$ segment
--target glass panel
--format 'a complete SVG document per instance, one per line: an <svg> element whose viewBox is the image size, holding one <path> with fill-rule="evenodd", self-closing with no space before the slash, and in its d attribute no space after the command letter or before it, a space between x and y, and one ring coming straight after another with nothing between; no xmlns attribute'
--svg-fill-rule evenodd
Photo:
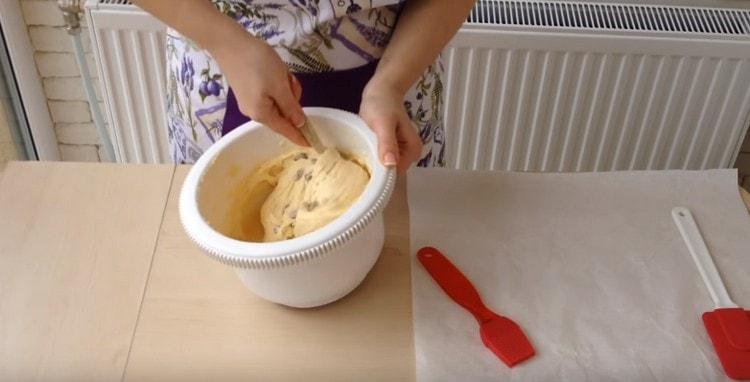
<svg viewBox="0 0 750 382"><path fill-rule="evenodd" d="M36 159L35 153L19 96L3 37L0 31L0 169L2 169L8 161L17 160Z"/></svg>

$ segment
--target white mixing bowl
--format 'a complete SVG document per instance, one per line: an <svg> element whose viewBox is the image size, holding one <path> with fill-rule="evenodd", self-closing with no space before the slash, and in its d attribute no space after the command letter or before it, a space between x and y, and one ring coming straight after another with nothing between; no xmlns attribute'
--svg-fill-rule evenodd
<svg viewBox="0 0 750 382"><path fill-rule="evenodd" d="M396 178L394 170L384 167L378 159L376 137L358 116L339 110L324 108L305 108L306 113L316 127L323 143L361 158L367 165L371 174L371 179L359 199L341 216L320 229L290 240L266 243L247 242L233 239L221 233L221 227L231 207L230 203L240 181L264 162L295 149L292 143L257 122L248 122L223 137L204 153L190 171L182 187L179 204L181 221L189 237L211 257L235 268L244 285L256 294L270 301L294 307L312 307L326 304L343 297L361 283L378 258L384 242L384 226L381 212L389 200Z"/></svg>

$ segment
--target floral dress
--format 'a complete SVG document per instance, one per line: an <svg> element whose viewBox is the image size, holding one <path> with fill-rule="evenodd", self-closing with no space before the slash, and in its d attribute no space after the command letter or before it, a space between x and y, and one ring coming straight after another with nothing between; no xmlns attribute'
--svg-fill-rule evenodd
<svg viewBox="0 0 750 382"><path fill-rule="evenodd" d="M235 20L251 34L263 39L273 47L293 73L311 73L332 72L360 67L380 58L389 40L404 0L211 0L221 12ZM170 28L167 32L167 121L171 157L175 163L194 163L202 153L222 136L222 125L227 104L227 84L217 64L210 55ZM424 144L423 152L418 166L444 166L444 131L442 121L443 87L443 65L438 58L425 72L413 87L407 92L404 103L408 114L414 123Z"/></svg>

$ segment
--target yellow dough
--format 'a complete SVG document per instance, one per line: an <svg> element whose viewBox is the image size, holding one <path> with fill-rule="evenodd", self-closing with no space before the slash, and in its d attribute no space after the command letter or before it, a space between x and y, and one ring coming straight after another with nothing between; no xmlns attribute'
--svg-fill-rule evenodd
<svg viewBox="0 0 750 382"><path fill-rule="evenodd" d="M269 242L290 239L303 235L324 226L344 213L359 197L368 183L370 177L365 167L355 159L343 157L337 150L329 148L319 155L313 149L299 149L265 163L246 179L238 191L244 195L243 201L235 206L229 218L235 222L232 237L243 240L260 241L261 237L257 225L259 219L263 229L262 241Z"/></svg>

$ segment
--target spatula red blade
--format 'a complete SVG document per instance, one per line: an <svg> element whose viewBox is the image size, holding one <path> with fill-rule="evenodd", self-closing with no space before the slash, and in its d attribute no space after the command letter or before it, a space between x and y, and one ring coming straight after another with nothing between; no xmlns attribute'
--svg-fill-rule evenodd
<svg viewBox="0 0 750 382"><path fill-rule="evenodd" d="M729 318L726 312L723 313L719 311L727 309L718 309L715 311L704 313L702 317L706 329L708 333L718 357L726 374L731 378L741 380L750 379L750 351L744 350L734 345L727 335L737 331L735 326L738 321L742 324L741 318L736 311L742 309L736 308L734 312L729 312ZM750 311L742 311L744 314L744 319L750 322Z"/></svg>
<svg viewBox="0 0 750 382"><path fill-rule="evenodd" d="M497 356L507 365L511 367L535 355L535 350L519 325L513 321L505 317L499 315L489 321L482 324L480 330L483 343Z"/></svg>
<svg viewBox="0 0 750 382"><path fill-rule="evenodd" d="M710 313L716 316L722 328L727 339L732 346L740 350L750 352L750 321L746 312L741 308L719 308Z"/></svg>
<svg viewBox="0 0 750 382"><path fill-rule="evenodd" d="M483 343L507 365L511 367L533 356L536 352L520 326L510 319L493 312L485 306L476 290L469 280L437 249L430 247L425 247L418 251L417 258L431 276L446 293L450 298L473 314L480 324L480 332Z"/></svg>

